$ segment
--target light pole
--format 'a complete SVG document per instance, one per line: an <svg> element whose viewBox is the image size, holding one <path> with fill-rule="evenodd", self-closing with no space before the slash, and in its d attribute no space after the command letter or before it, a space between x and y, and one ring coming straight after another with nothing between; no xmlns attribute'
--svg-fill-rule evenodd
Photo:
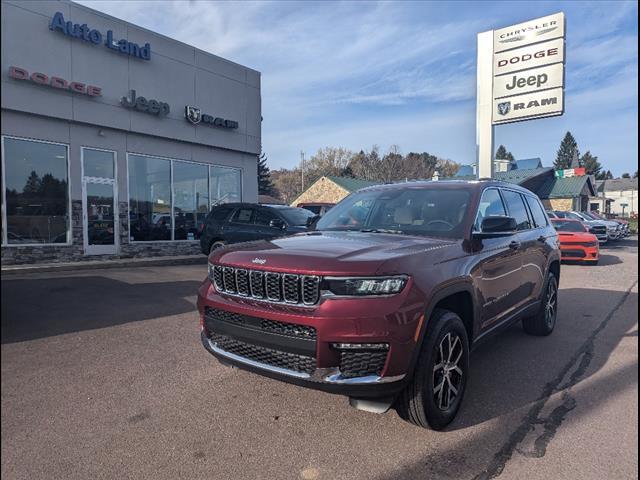
<svg viewBox="0 0 640 480"><path fill-rule="evenodd" d="M305 159L305 154L302 150L300 153L301 157L301 190L303 193L304 189L304 171L305 163L304 165Z"/></svg>

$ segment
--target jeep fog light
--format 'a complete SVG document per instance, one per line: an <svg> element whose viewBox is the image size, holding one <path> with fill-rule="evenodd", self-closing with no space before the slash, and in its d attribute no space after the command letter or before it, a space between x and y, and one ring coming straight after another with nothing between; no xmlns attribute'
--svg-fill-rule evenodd
<svg viewBox="0 0 640 480"><path fill-rule="evenodd" d="M403 289L407 282L407 276L403 275L387 277L362 278L354 277L345 278L335 277L325 277L323 289L331 294L338 296L364 296L387 295L399 293Z"/></svg>

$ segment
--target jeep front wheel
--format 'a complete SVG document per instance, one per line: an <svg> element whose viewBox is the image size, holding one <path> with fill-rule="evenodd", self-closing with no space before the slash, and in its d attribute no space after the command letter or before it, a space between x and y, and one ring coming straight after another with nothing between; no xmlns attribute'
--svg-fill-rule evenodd
<svg viewBox="0 0 640 480"><path fill-rule="evenodd" d="M433 313L412 379L398 399L398 411L404 419L420 427L441 430L454 419L461 404L467 382L469 349L466 329L461 319L456 313L446 310L436 309Z"/></svg>

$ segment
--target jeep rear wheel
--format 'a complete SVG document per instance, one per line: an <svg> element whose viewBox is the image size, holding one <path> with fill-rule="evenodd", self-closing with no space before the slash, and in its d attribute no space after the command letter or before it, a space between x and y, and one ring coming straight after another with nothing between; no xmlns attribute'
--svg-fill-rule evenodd
<svg viewBox="0 0 640 480"><path fill-rule="evenodd" d="M549 272L545 283L539 311L534 316L523 319L523 327L526 333L538 336L545 336L551 334L556 324L558 303L558 283L554 274Z"/></svg>
<svg viewBox="0 0 640 480"><path fill-rule="evenodd" d="M454 419L461 404L467 380L469 351L467 334L463 323L459 316L451 311L436 309L433 314L415 369L413 378L397 400L397 408L402 418L420 427L441 430Z"/></svg>

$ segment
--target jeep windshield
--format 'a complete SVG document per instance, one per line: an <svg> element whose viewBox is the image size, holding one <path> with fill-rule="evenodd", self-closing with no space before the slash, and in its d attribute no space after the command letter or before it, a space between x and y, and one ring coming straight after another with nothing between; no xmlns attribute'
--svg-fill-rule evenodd
<svg viewBox="0 0 640 480"><path fill-rule="evenodd" d="M316 231L352 231L378 233L395 233L400 234L459 238L463 238L464 221L470 205L470 192L466 189L452 189L407 187L407 188L369 190L352 194L334 207L317 223Z"/></svg>

